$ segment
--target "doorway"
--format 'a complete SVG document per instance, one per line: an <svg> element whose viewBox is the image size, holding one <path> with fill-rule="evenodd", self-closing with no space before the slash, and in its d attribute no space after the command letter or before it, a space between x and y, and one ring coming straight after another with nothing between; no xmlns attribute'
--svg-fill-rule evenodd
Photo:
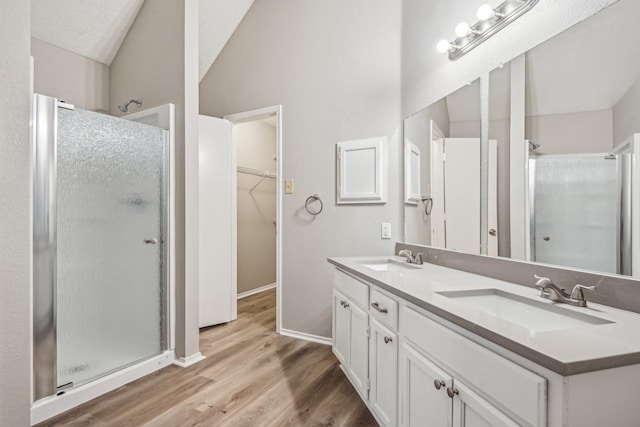
<svg viewBox="0 0 640 427"><path fill-rule="evenodd" d="M276 332L280 333L281 319L282 231L281 227L282 195L282 174L281 106L276 106L225 116L232 124L232 168L236 173L236 178L232 184L232 191L236 191L236 238L237 298L240 299L276 288Z"/></svg>

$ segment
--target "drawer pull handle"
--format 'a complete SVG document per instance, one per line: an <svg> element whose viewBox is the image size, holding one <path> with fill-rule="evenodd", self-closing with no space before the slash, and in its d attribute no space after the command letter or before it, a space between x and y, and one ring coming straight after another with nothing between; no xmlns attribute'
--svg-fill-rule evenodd
<svg viewBox="0 0 640 427"><path fill-rule="evenodd" d="M450 387L447 387L447 395L451 398L455 397L454 396L459 394L459 393L458 389Z"/></svg>
<svg viewBox="0 0 640 427"><path fill-rule="evenodd" d="M382 308L380 307L378 302L375 302L370 305L374 308L374 309L381 313L388 313L388 309L386 308Z"/></svg>
<svg viewBox="0 0 640 427"><path fill-rule="evenodd" d="M435 381L434 379L434 385L437 390L438 390L445 386L446 385L444 381L436 379Z"/></svg>
<svg viewBox="0 0 640 427"><path fill-rule="evenodd" d="M384 342L387 343L388 343L393 341L391 337L385 336L384 338Z"/></svg>

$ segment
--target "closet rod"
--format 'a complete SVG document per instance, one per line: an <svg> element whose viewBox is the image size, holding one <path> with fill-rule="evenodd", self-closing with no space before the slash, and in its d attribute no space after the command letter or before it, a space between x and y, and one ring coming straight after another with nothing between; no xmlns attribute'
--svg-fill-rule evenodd
<svg viewBox="0 0 640 427"><path fill-rule="evenodd" d="M265 178L270 178L274 179L278 176L276 174L272 172L255 169L241 166L237 166L237 172L247 174L258 176Z"/></svg>

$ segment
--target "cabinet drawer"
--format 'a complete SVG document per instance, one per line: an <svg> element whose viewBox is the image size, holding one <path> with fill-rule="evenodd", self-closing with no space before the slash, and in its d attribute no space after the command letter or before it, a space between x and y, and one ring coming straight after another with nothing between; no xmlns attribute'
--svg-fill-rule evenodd
<svg viewBox="0 0 640 427"><path fill-rule="evenodd" d="M338 269L334 269L333 275L334 279L334 287L360 306L366 309L369 303L369 285L357 279Z"/></svg>
<svg viewBox="0 0 640 427"><path fill-rule="evenodd" d="M409 307L401 306L399 315L400 333L438 361L458 377L511 414L532 426L546 426L546 401L547 385L545 379L441 325Z"/></svg>
<svg viewBox="0 0 640 427"><path fill-rule="evenodd" d="M374 288L371 292L371 302L369 312L376 318L397 332L398 329L398 302Z"/></svg>

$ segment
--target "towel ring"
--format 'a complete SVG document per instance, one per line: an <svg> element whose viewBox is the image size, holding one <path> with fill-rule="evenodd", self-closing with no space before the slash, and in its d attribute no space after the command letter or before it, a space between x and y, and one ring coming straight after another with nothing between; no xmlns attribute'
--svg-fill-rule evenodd
<svg viewBox="0 0 640 427"><path fill-rule="evenodd" d="M308 197L305 202L305 210L310 214L314 216L315 216L321 213L323 209L323 203L318 194L315 194ZM320 207L318 211L313 210L309 207L311 203L316 202L314 201L318 201L320 203Z"/></svg>

